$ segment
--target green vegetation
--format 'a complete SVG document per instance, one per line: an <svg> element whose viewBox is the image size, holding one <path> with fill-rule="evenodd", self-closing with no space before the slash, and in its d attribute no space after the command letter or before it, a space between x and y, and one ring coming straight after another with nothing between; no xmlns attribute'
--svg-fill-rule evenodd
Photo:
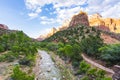
<svg viewBox="0 0 120 80"><path fill-rule="evenodd" d="M79 72L77 73L84 74L84 77L80 80L113 80L110 78L105 76L105 71L94 68L91 68L89 64L88 64L84 61L83 61L80 63Z"/></svg>
<svg viewBox="0 0 120 80"><path fill-rule="evenodd" d="M97 52L98 53L99 52L98 49L103 45L103 41L102 40L99 36L97 37L92 36L88 38L86 38L81 40L80 47L82 51L83 52L89 55L94 56L98 56Z"/></svg>
<svg viewBox="0 0 120 80"><path fill-rule="evenodd" d="M79 66L79 62L82 60L81 53L85 53L91 56L97 57L99 55L99 51L98 49L104 45L103 42L103 41L100 37L100 31L95 29L96 28L94 28L79 25L73 28L69 28L67 29L56 33L52 36L45 40L41 43L40 44L41 48L46 48L48 50L53 51L58 54L61 58L70 62L72 62L72 63L74 67L78 67ZM57 43L52 43L55 42Z"/></svg>
<svg viewBox="0 0 120 80"><path fill-rule="evenodd" d="M80 44L81 40L85 38L92 37L90 36L98 37L98 39L100 35L100 31L95 29L96 28L91 27L93 28L89 27L80 25L77 26L72 28L65 29L67 30L60 31L56 33L52 36L44 40L44 42L53 42L51 41L57 42L61 42L65 44L71 44L72 45L76 43L76 44Z"/></svg>
<svg viewBox="0 0 120 80"><path fill-rule="evenodd" d="M120 44L107 45L103 43L103 41L100 37L101 32L98 30L97 30L93 27L89 27L78 25L78 26L71 28L69 28L67 29L56 33L52 36L43 41L43 42L47 43L45 42L55 42L59 43L59 42L61 43L61 47L58 46L56 49L57 49L57 54L61 56L59 57L66 57L68 59L73 59L69 61L71 61L74 63L72 64L77 66L79 66L75 64L77 63L78 64L78 63L81 59L79 61L80 53L85 53L90 56L100 60L104 60L107 64L105 65L110 66L111 66L115 64L120 64L119 61L120 63L120 53L119 55L120 51L119 49ZM78 46L75 48L74 44ZM51 50L54 51L56 52L56 50ZM58 45L57 43L56 45ZM77 47L77 51L76 49Z"/></svg>
<svg viewBox="0 0 120 80"><path fill-rule="evenodd" d="M119 61L120 63L120 44L112 44L110 45L106 45L100 48L99 47L99 52L100 50L101 54L100 58L105 61L108 63L106 64L112 65L116 64L120 64Z"/></svg>
<svg viewBox="0 0 120 80"><path fill-rule="evenodd" d="M37 53L37 48L34 43L35 42L31 42L33 41L21 31L16 32L8 34L4 34L1 36L0 37L0 45L1 43L0 48L0 52L7 51L9 52L0 56L0 61L7 61L11 62L9 61L14 61L16 59L20 59L20 63L22 63L23 59L26 59L30 62L34 61L36 59L34 58L36 51ZM24 65L26 65L25 63Z"/></svg>
<svg viewBox="0 0 120 80"><path fill-rule="evenodd" d="M102 39L100 37L101 32L98 30L97 30L93 27L88 27L79 25L73 28L72 27L62 31L56 33L52 36L48 38L42 42L38 44L39 47L43 49L52 51L56 53L64 60L70 62L74 67L75 68L79 68L78 73L79 74L84 74L84 76L82 80L94 80L92 79L99 80L111 80L111 78L106 78L105 76L105 72L101 70L96 69L92 69L89 65L84 62L82 62L80 61L82 61L81 53L83 53L87 54L87 55L95 58L98 59L107 61L107 60L109 61L110 59L105 60L106 58L106 54L108 54L104 52L108 49L106 49L102 48L106 46L106 44L104 44ZM80 62L82 63L79 65ZM118 59L119 58L115 59L118 60ZM109 55L109 50L108 53Z"/></svg>
<svg viewBox="0 0 120 80"><path fill-rule="evenodd" d="M16 60L18 60L18 61L21 67L21 65L26 65L23 67L28 66L30 68L35 65L36 54L37 52L37 47L35 42L21 31L15 31L13 32L7 33L6 31L6 33L1 35L0 38L0 54L1 52L0 58L0 62L12 62ZM29 76L28 74L32 73L32 70L30 73L26 73L19 69L19 67L15 67L13 70L13 72L12 76L11 76L13 80L34 80L34 76Z"/></svg>
<svg viewBox="0 0 120 80"><path fill-rule="evenodd" d="M81 74L85 76L80 80L111 80L111 78L104 77L106 73L102 70L99 70L95 68L91 68L89 64L88 64L84 61L82 61L81 53L84 53L97 59L103 60L107 62L107 64L111 65L114 64L120 64L120 52L119 47L120 49L120 44L107 45L103 43L103 41L100 37L100 31L92 27L82 26L83 25L79 25L73 28L72 27L62 31L60 31L56 33L52 36L48 38L42 42L35 42L21 31L10 32L9 34L5 33L6 34L1 34L0 39L0 53L7 51L5 54L1 54L0 57L0 62L6 62L4 61L11 62L17 59L20 65L30 66L30 67L34 65L35 64L36 54L34 53L37 53L37 48L43 49L47 51L51 51L55 53L61 57L59 58L61 58L67 62L72 64L74 68L79 69L77 74ZM32 76L31 76L21 70L18 66L14 68L12 76L11 76L13 80L33 80L34 78L33 74ZM68 71L64 68L66 67L61 66L61 69L63 69L63 74L67 74ZM66 76L69 77L69 75ZM53 59L55 60L54 57Z"/></svg>
<svg viewBox="0 0 120 80"><path fill-rule="evenodd" d="M22 71L21 71L19 66L16 66L13 70L13 74L11 76L12 80L34 80L34 75L31 75L31 76L26 73Z"/></svg>

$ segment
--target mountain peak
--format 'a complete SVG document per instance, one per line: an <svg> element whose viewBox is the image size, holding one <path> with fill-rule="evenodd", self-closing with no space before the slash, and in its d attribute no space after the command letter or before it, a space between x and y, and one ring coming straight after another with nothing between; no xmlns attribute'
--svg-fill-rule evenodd
<svg viewBox="0 0 120 80"><path fill-rule="evenodd" d="M94 19L92 18L98 18L96 19L101 18L103 17L98 13L97 13L92 15L88 18L92 19L90 18Z"/></svg>
<svg viewBox="0 0 120 80"><path fill-rule="evenodd" d="M4 24L0 24L0 28L4 29L8 29L8 26Z"/></svg>
<svg viewBox="0 0 120 80"><path fill-rule="evenodd" d="M82 25L89 26L89 23L87 14L84 12L80 11L80 13L76 15L75 14L70 22L69 27L77 26L77 25L81 24Z"/></svg>

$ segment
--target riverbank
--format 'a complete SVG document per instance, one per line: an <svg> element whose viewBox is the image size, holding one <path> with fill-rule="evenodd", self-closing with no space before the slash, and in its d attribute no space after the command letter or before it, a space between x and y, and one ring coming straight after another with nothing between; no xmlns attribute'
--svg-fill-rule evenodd
<svg viewBox="0 0 120 80"><path fill-rule="evenodd" d="M74 75L71 69L69 68L72 67L71 64L67 65L69 64L65 64L65 63L59 56L52 52L49 52L50 55L57 66L60 70L62 76L62 80L77 80L77 79Z"/></svg>

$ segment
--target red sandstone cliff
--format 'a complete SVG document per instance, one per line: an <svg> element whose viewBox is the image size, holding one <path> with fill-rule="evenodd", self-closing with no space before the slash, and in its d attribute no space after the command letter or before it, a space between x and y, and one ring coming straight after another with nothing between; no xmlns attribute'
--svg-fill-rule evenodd
<svg viewBox="0 0 120 80"><path fill-rule="evenodd" d="M100 29L112 32L119 33L120 33L120 19L107 18L103 18L102 16L97 13L98 14L95 14L91 16L90 15L89 22L90 26L98 26Z"/></svg>
<svg viewBox="0 0 120 80"><path fill-rule="evenodd" d="M89 24L88 17L86 13L81 11L79 14L73 16L73 17L69 24L69 27L74 27L80 24L82 25L89 26Z"/></svg>

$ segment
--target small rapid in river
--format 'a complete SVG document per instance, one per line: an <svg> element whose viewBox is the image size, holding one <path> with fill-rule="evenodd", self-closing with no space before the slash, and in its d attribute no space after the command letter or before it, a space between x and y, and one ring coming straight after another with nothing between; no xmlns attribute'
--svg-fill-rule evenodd
<svg viewBox="0 0 120 80"><path fill-rule="evenodd" d="M37 80L61 80L60 70L56 67L50 56L47 52L43 51L40 51L39 49L39 54L41 57L41 59L39 63L39 68L40 72L38 76Z"/></svg>

